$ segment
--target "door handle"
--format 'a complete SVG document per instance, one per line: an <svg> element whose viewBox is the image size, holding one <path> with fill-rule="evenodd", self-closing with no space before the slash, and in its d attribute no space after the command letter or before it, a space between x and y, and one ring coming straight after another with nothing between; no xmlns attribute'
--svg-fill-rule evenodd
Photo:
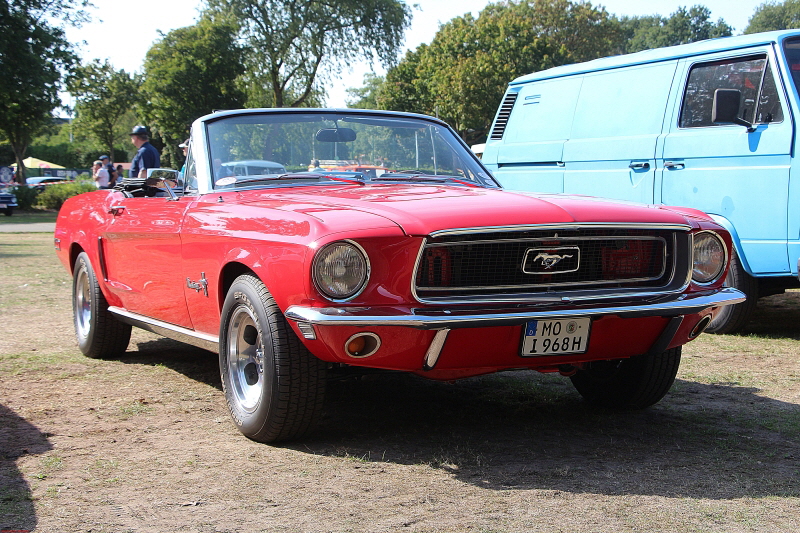
<svg viewBox="0 0 800 533"><path fill-rule="evenodd" d="M121 214L125 210L125 206L123 205L112 205L109 210L108 213L113 215L116 216Z"/></svg>
<svg viewBox="0 0 800 533"><path fill-rule="evenodd" d="M685 166L685 164L681 162L667 161L664 163L664 167L668 169L683 169Z"/></svg>
<svg viewBox="0 0 800 533"><path fill-rule="evenodd" d="M647 162L640 162L636 163L632 162L633 163L629 164L629 168L636 170L646 169L650 169L650 164Z"/></svg>

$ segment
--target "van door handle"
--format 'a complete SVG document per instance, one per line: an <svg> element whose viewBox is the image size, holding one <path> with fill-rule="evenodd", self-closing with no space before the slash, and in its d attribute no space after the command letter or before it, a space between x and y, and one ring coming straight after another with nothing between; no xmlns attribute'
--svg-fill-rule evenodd
<svg viewBox="0 0 800 533"><path fill-rule="evenodd" d="M664 167L668 169L682 169L686 166L685 165L684 163L671 161L667 161L664 163Z"/></svg>
<svg viewBox="0 0 800 533"><path fill-rule="evenodd" d="M632 163L628 167L635 170L644 169L649 169L650 167L649 163L647 162Z"/></svg>

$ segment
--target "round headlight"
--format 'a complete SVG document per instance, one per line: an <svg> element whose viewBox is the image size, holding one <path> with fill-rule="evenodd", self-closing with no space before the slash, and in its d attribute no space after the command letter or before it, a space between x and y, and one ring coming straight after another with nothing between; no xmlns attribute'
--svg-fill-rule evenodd
<svg viewBox="0 0 800 533"><path fill-rule="evenodd" d="M714 232L701 232L694 235L693 256L693 268L692 277L695 282L702 284L707 284L717 280L723 271L725 266L726 256L726 249L722 240Z"/></svg>
<svg viewBox="0 0 800 533"><path fill-rule="evenodd" d="M347 300L357 295L365 286L369 276L369 265L365 254L359 246L352 242L340 241L325 246L316 255L313 265L313 277L317 287L323 294L334 300Z"/></svg>

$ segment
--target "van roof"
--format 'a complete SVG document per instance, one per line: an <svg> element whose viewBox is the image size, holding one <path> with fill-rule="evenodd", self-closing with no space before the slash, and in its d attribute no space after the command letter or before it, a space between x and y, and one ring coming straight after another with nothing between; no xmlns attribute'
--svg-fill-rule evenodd
<svg viewBox="0 0 800 533"><path fill-rule="evenodd" d="M682 58L696 55L774 43L781 43L785 38L800 36L800 32L796 29L767 32L705 40L688 44L647 50L635 53L601 58L586 62L560 66L536 72L516 78L509 85L523 84L531 81L540 80L640 64L644 64Z"/></svg>

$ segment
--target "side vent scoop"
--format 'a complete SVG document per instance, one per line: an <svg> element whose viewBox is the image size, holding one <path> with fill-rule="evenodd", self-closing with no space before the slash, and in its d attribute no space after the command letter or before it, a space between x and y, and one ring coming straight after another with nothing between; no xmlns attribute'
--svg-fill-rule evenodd
<svg viewBox="0 0 800 533"><path fill-rule="evenodd" d="M506 94L501 105L492 130L490 136L490 140L501 140L507 125L513 107L518 95L519 94L515 92Z"/></svg>

